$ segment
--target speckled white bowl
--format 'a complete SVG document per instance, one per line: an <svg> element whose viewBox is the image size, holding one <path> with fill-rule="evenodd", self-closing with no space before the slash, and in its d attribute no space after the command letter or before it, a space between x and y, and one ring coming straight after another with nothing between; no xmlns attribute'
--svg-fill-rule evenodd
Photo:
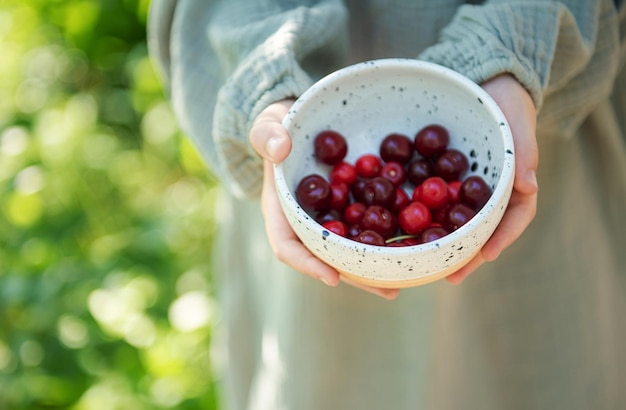
<svg viewBox="0 0 626 410"><path fill-rule="evenodd" d="M323 78L309 89L295 102L283 123L293 138L292 151L284 162L275 166L276 188L286 217L303 244L315 255L347 276L361 283L386 288L400 288L421 285L441 278L457 270L470 261L492 234L502 218L511 194L514 172L514 146L508 123L497 105L481 87L458 73L444 67L422 61L403 59L384 59L360 63L337 71ZM346 161L353 162L363 153L378 153L380 141L389 133L400 132L413 138L419 129L430 123L439 123L450 130L450 146L466 153L470 162L471 173L481 175L494 190L490 200L473 219L456 231L434 242L408 247L382 247L358 243L327 231L299 206L294 196L295 187L303 176L315 172L327 175L330 167L316 162L313 152L313 138L323 129L333 129L343 134L349 140Z"/></svg>

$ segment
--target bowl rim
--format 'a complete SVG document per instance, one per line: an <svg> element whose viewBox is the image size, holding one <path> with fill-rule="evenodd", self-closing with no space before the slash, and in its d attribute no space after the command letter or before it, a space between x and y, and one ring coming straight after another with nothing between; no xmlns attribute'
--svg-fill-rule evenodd
<svg viewBox="0 0 626 410"><path fill-rule="evenodd" d="M289 131L301 108L305 108L318 91L327 88L346 77L356 73L383 72L387 70L416 70L451 80L458 86L479 98L481 102L498 125L505 153L501 172L491 196L488 201L475 216L457 230L437 240L422 244L399 247L380 246L360 243L329 231L311 217L304 219L302 223L323 235L326 241L346 248L354 248L356 243L362 253L379 254L383 252L390 255L399 256L431 251L437 248L449 246L460 238L464 237L486 221L488 214L485 210L495 206L500 199L510 195L515 171L515 153L512 133L505 115L495 101L481 86L462 74L444 66L423 60L403 58L385 58L374 60L370 60L343 67L321 78L297 98L282 122L283 127ZM283 170L283 162L274 164L274 179L278 191L291 192L292 201L280 201L282 207L286 206L303 215L308 215L295 199L293 188L288 185Z"/></svg>

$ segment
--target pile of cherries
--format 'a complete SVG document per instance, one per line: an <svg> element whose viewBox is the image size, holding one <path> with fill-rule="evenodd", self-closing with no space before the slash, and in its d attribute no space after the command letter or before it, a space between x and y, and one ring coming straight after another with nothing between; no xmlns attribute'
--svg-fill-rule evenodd
<svg viewBox="0 0 626 410"><path fill-rule="evenodd" d="M329 174L325 177L316 173L308 175L301 179L296 189L296 198L302 208L326 229L344 237L363 243L381 246L407 246L421 244L438 239L456 230L470 220L485 205L493 191L479 175L466 176L470 165L465 153L449 147L449 130L438 124L431 124L418 131L413 139L404 134L392 133L384 138L379 147L379 155L363 154L353 164L344 160L349 147L344 136L333 130L322 131L314 138L314 151L316 160L329 166Z"/></svg>

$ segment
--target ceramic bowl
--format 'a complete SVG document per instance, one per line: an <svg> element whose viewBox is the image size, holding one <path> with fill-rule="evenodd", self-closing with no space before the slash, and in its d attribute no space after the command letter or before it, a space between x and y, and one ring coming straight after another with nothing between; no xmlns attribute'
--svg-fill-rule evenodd
<svg viewBox="0 0 626 410"><path fill-rule="evenodd" d="M420 285L437 280L459 269L473 258L489 238L501 220L510 198L514 174L514 146L509 126L499 107L480 86L456 72L438 65L417 60L401 59L384 59L360 63L336 71L318 81L294 103L283 123L293 139L292 150L286 160L275 166L275 183L282 208L291 226L304 245L319 258L343 274L360 283L385 288L401 288ZM301 208L294 196L295 187L304 176L313 173L328 175L330 167L317 162L313 153L313 139L321 130L332 129L344 134L348 143L348 153L345 160L352 163L363 153L378 153L380 141L389 133L400 132L413 138L419 129L434 122L447 127L451 135L449 147L459 149L467 155L470 165L469 175L478 174L491 186L493 193L486 205L468 222L459 229L436 241L407 247L386 247L363 244L327 231Z"/></svg>

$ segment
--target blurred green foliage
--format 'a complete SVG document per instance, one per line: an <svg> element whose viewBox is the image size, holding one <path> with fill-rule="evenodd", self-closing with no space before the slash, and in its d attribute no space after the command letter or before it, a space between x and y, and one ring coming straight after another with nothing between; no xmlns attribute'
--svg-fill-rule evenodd
<svg viewBox="0 0 626 410"><path fill-rule="evenodd" d="M0 13L0 409L72 409L76 410L216 409L215 378L209 351L212 323L218 319L210 283L209 250L212 242L214 183L195 150L181 134L147 53L145 29L149 0L1 0Z"/></svg>

